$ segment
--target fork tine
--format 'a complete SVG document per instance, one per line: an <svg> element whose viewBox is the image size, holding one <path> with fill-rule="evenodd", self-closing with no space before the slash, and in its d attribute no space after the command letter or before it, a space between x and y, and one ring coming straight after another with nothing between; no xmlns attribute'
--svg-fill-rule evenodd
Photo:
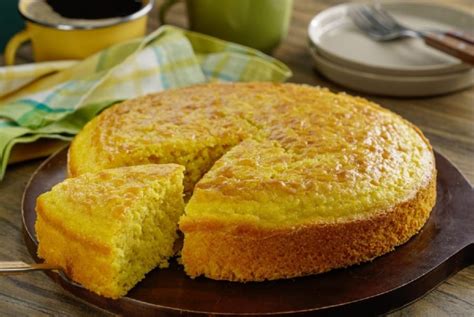
<svg viewBox="0 0 474 317"><path fill-rule="evenodd" d="M371 23L355 8L351 8L353 7L349 8L348 13L349 16L356 25L360 28L364 30L367 30L371 28Z"/></svg>
<svg viewBox="0 0 474 317"><path fill-rule="evenodd" d="M393 27L392 27L386 23L386 20L375 12L372 7L366 6L362 6L360 10L361 14L363 14L366 18L368 20L376 27L386 32L393 30Z"/></svg>
<svg viewBox="0 0 474 317"><path fill-rule="evenodd" d="M354 5L349 8L349 15L353 21L361 30L374 39L380 41L389 41L403 37L409 36L413 37L419 36L419 32L405 27L399 23L388 13L380 7L365 5Z"/></svg>
<svg viewBox="0 0 474 317"><path fill-rule="evenodd" d="M348 14L356 26L364 32L371 34L374 32L373 28L373 24L363 15L357 10L353 8L351 8L348 12Z"/></svg>
<svg viewBox="0 0 474 317"><path fill-rule="evenodd" d="M397 22L393 16L392 16L385 10L380 6L371 6L370 9L375 19L376 19L390 28L399 28L401 25Z"/></svg>
<svg viewBox="0 0 474 317"><path fill-rule="evenodd" d="M348 13L353 22L364 32L373 38L378 39L382 37L387 34L389 30L382 26L378 22L371 18L369 14L363 10L363 6L354 6L349 9Z"/></svg>

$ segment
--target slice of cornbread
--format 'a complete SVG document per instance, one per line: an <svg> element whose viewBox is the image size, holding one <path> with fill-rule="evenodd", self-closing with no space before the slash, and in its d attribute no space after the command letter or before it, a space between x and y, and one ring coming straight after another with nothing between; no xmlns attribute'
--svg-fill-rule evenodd
<svg viewBox="0 0 474 317"><path fill-rule="evenodd" d="M67 179L39 197L36 206L37 215L36 230L39 243L38 256L47 262L62 267L69 277L95 293L108 297L116 298L124 295L151 270L157 266L165 268L168 264L168 258L173 255L173 244L177 236L177 222L184 209L183 197L183 167L175 164L158 165L151 164L105 170L95 173L87 173L75 178Z"/></svg>

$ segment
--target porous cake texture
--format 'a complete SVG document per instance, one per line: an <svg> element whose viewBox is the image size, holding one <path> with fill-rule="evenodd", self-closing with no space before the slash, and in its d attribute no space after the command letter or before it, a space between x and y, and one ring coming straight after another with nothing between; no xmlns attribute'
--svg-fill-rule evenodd
<svg viewBox="0 0 474 317"><path fill-rule="evenodd" d="M436 174L433 154L430 144L417 128L397 115L367 100L304 85L261 83L220 84L215 83L173 90L128 101L110 108L89 123L73 142L69 154L69 173L73 176L112 167L148 163L176 163L185 166L185 189L190 199L178 224L184 235L182 259L186 273L192 277L203 275L211 278L240 281L252 281L293 277L322 272L367 261L392 250L418 232L428 218L435 201Z"/></svg>
<svg viewBox="0 0 474 317"><path fill-rule="evenodd" d="M71 279L100 295L113 298L123 296L154 267L168 267L168 258L174 254L173 245L177 235L177 222L183 211L183 167L175 164L151 165L145 165L119 168L84 174L76 178L70 178L55 186L50 191L39 196L36 207L37 214L36 231L39 242L38 256L47 262L61 267Z"/></svg>
<svg viewBox="0 0 474 317"><path fill-rule="evenodd" d="M126 101L105 111L87 124L74 140L69 153L68 171L72 177L85 173L114 167L153 163L157 164L174 163L185 166L185 191L190 194L196 182L212 167L214 162L235 145L257 133L257 129L243 117L252 106L231 108L224 105L225 96L219 99L211 89L195 89L185 88L177 90L170 90L163 93ZM232 89L226 91L232 95Z"/></svg>

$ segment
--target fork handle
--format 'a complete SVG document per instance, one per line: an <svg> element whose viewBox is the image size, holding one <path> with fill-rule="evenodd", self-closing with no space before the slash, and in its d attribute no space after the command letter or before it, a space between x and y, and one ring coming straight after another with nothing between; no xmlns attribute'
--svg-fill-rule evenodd
<svg viewBox="0 0 474 317"><path fill-rule="evenodd" d="M0 261L0 275L7 274L14 274L33 271L42 270L57 270L61 268L55 266L45 263L40 263L28 264L24 262L18 261Z"/></svg>
<svg viewBox="0 0 474 317"><path fill-rule="evenodd" d="M423 36L425 43L430 46L446 53L450 55L458 58L463 61L472 65L474 65L474 45L467 43L469 42L459 40L459 39L443 34L425 33L421 36Z"/></svg>
<svg viewBox="0 0 474 317"><path fill-rule="evenodd" d="M462 31L447 31L449 32L445 32L444 34L451 37L456 38L469 44L474 45L474 33L470 32Z"/></svg>

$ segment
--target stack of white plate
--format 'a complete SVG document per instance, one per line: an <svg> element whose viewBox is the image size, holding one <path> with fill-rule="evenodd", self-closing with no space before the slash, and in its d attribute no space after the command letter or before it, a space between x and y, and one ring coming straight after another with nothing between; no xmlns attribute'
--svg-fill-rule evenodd
<svg viewBox="0 0 474 317"><path fill-rule="evenodd" d="M406 97L439 95L467 88L474 84L474 71L471 66L463 63L457 59L425 45L422 39L409 38L387 42L376 42L365 35L355 26L348 16L348 9L352 4L344 4L326 9L313 18L308 28L310 48L316 67L324 76L337 83L346 87L363 92L382 95ZM427 3L401 2L388 2L381 5L400 22L405 25L418 30L431 31L474 30L474 15L453 8Z"/></svg>

